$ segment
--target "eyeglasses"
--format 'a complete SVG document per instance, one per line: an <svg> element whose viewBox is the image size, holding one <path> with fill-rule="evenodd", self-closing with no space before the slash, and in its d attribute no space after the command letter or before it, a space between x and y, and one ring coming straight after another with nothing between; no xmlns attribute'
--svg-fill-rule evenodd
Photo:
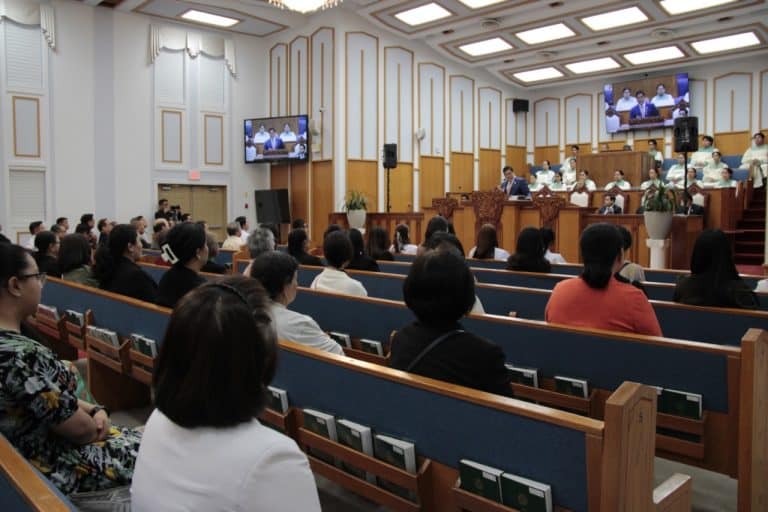
<svg viewBox="0 0 768 512"><path fill-rule="evenodd" d="M43 272L39 272L37 273L27 274L23 274L16 276L19 279L37 278L41 285L45 283L47 275Z"/></svg>

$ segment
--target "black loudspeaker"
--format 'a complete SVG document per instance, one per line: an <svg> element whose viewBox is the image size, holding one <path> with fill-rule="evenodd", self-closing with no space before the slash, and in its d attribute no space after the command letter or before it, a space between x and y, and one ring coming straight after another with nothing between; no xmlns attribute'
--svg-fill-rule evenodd
<svg viewBox="0 0 768 512"><path fill-rule="evenodd" d="M397 167L397 143L388 143L383 145L383 167L387 169L392 169Z"/></svg>
<svg viewBox="0 0 768 512"><path fill-rule="evenodd" d="M678 153L685 152L694 152L698 150L698 117L679 117L674 120L673 137L674 135L674 151Z"/></svg>
<svg viewBox="0 0 768 512"><path fill-rule="evenodd" d="M513 112L517 113L518 112L529 112L529 101L522 99L513 99L513 105L512 103Z"/></svg>
<svg viewBox="0 0 768 512"><path fill-rule="evenodd" d="M267 190L255 190L256 215L258 223L264 223L285 224L290 223L290 213L288 191L287 189L271 189Z"/></svg>

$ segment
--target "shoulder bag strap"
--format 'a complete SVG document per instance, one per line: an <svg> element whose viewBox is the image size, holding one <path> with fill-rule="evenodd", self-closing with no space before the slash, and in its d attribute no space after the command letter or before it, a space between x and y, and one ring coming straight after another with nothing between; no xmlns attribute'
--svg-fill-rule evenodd
<svg viewBox="0 0 768 512"><path fill-rule="evenodd" d="M457 334L463 333L466 331L458 329L448 332L440 336L434 340L418 354L406 369L405 371L411 372L426 355L430 352L437 346L445 340Z"/></svg>

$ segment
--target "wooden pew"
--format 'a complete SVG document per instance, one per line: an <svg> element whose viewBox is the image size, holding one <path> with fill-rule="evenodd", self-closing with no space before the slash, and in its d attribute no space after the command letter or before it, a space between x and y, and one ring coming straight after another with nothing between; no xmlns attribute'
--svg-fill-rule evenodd
<svg viewBox="0 0 768 512"><path fill-rule="evenodd" d="M316 408L369 425L378 431L414 441L421 456L429 459L418 482L419 507L309 456L314 471L341 483L368 498L398 510L444 511L453 509L459 504L467 510L490 510L480 498L456 489L458 460L468 458L552 484L555 503L567 510L668 510L676 512L690 510L690 478L678 474L654 491L652 487L653 452L656 398L654 390L636 383L624 383L607 401L605 422L448 384L340 356L324 353L288 342L280 342L280 364L273 385L288 390L291 406ZM123 334L117 318L135 314L137 321L155 327L142 331L151 337L159 335L153 312L168 319L169 310L156 310L150 305L136 312L129 299L52 278L44 293L44 300L61 308L76 305L92 307L93 317L108 319L104 325ZM390 476L393 472L374 459L355 453L302 429L298 421L293 429L300 445L329 450L336 455L379 475ZM124 388L109 388L112 394L123 394ZM318 382L323 382L324 393L317 393ZM493 504L494 510L512 511ZM640 453L643 461L636 463Z"/></svg>
<svg viewBox="0 0 768 512"><path fill-rule="evenodd" d="M53 484L30 464L1 433L0 435L0 509L4 512L74 512L78 510Z"/></svg>

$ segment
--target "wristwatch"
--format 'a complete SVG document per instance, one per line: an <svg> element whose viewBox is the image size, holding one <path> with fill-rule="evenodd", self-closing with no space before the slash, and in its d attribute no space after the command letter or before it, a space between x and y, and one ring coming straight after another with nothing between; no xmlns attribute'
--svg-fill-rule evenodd
<svg viewBox="0 0 768 512"><path fill-rule="evenodd" d="M88 414L92 417L94 417L98 412L103 410L107 415L108 416L110 415L109 410L105 407L100 405L96 405L90 410Z"/></svg>

